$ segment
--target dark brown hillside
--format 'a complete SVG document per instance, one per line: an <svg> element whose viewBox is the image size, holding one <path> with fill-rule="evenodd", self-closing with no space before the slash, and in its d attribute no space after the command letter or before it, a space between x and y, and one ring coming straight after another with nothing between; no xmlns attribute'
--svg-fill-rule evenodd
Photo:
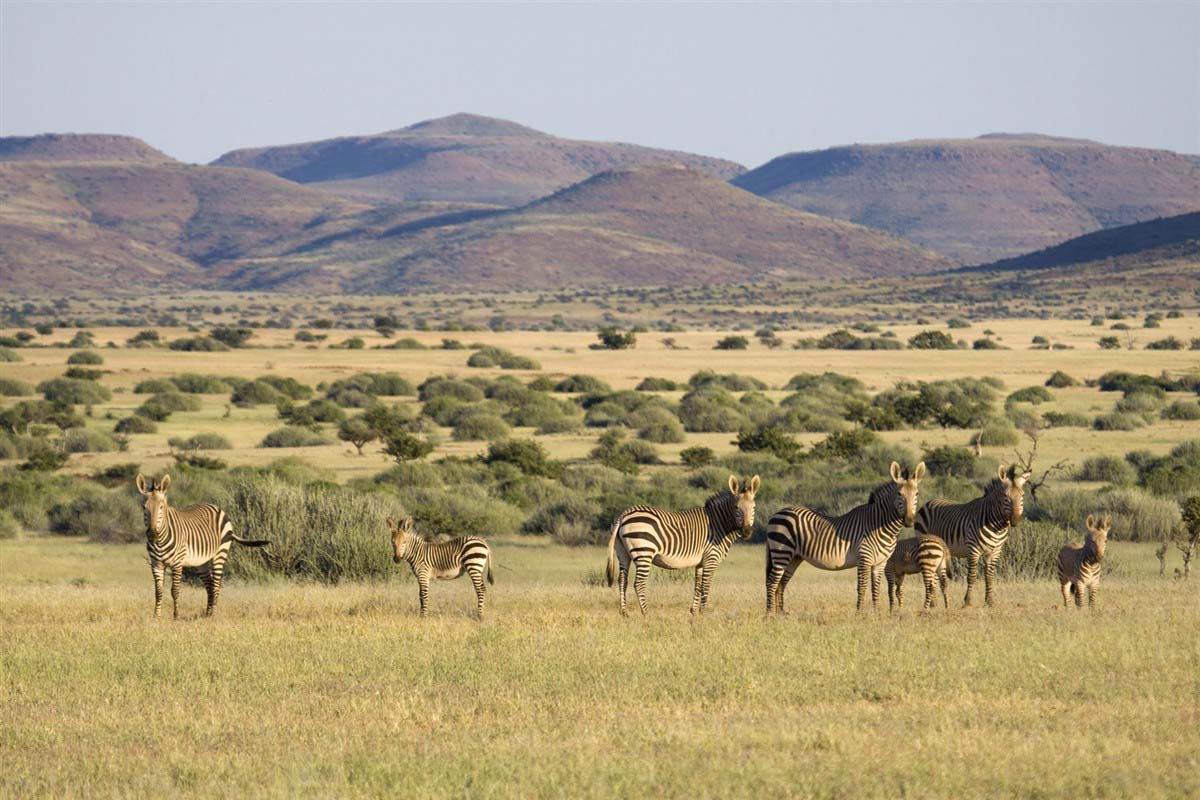
<svg viewBox="0 0 1200 800"><path fill-rule="evenodd" d="M1200 209L1200 167L1191 158L1166 151L1113 147L1093 142L1027 134L993 134L971 140L933 140L884 145L859 145L785 155L734 179L733 183L752 192L810 212L837 217L895 233L968 264L1017 255L1097 230Z"/></svg>
<svg viewBox="0 0 1200 800"><path fill-rule="evenodd" d="M171 163L173 159L142 141L133 137L105 134L43 134L29 137L0 137L0 161L89 162L111 162L156 164Z"/></svg>
<svg viewBox="0 0 1200 800"><path fill-rule="evenodd" d="M395 228L372 238L353 237L220 267L220 276L239 288L306 289L338 285L355 292L393 292L419 288L545 288L579 286L697 284L767 278L855 277L930 272L953 267L950 261L888 234L840 221L818 217L770 202L709 176L678 167L647 167L606 172L518 210L449 215Z"/></svg>
<svg viewBox="0 0 1200 800"><path fill-rule="evenodd" d="M347 137L298 144L230 151L213 164L259 169L354 200L376 203L443 201L510 206L520 206L605 170L654 164L680 164L725 180L744 172L740 165L721 159L619 143L588 142L559 138L508 121L467 114L457 114L374 135Z"/></svg>

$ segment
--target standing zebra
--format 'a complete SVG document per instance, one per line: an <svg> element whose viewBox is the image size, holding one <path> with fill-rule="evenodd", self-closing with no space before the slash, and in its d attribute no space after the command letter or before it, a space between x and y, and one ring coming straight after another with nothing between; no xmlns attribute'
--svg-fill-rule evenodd
<svg viewBox="0 0 1200 800"><path fill-rule="evenodd" d="M494 584L492 571L493 561L489 546L482 538L474 536L461 537L440 543L428 542L415 533L413 519L410 515L398 524L388 517L386 523L391 532L395 563L407 560L419 584L420 616L424 618L427 614L430 577L447 581L468 574L474 587L477 599L477 618L483 617L485 593L484 575L488 584Z"/></svg>
<svg viewBox="0 0 1200 800"><path fill-rule="evenodd" d="M884 567L895 546L899 530L912 524L918 493L918 485L925 473L925 463L921 462L911 474L894 461L890 468L891 479L872 490L867 503L856 507L840 517L830 517L803 506L789 506L779 511L771 519L767 528L766 591L767 614L783 611L784 592L795 571L804 560L823 570L840 570L857 567L858 575L857 607L862 610L869 582L873 606L878 604Z"/></svg>
<svg viewBox="0 0 1200 800"><path fill-rule="evenodd" d="M915 528L918 533L940 536L949 547L953 556L968 558L967 587L963 605L970 606L973 586L977 582L979 561L983 558L985 567L985 603L993 605L993 587L995 580L995 566L1012 526L1019 525L1023 514L1023 494L1030 472L1017 473L1016 465L1010 468L1000 465L996 479L991 481L980 498L960 504L942 500L933 500L923 506L917 514Z"/></svg>
<svg viewBox="0 0 1200 800"><path fill-rule="evenodd" d="M1083 590L1087 589L1089 609L1094 606L1107 539L1112 523L1112 515L1106 515L1099 519L1090 514L1085 521L1088 531L1084 544L1080 546L1067 546L1062 548L1059 554L1057 563L1058 577L1065 607L1069 607L1069 597L1073 593L1077 607L1081 607Z"/></svg>
<svg viewBox="0 0 1200 800"><path fill-rule="evenodd" d="M607 584L612 586L619 569L620 609L622 616L627 615L628 572L632 561L635 569L634 587L642 614L647 612L645 586L651 564L667 569L695 568L694 591L690 614L702 613L707 604L713 574L737 538L749 537L754 524L755 496L760 487L760 478L756 474L747 485L740 487L737 478L731 474L727 490L709 497L703 507L678 512L642 505L629 507L617 515L612 526L606 571Z"/></svg>
<svg viewBox="0 0 1200 800"><path fill-rule="evenodd" d="M155 584L155 617L161 617L164 570L171 569L171 590L174 618L179 616L178 598L183 567L208 567L204 579L208 598L205 616L212 616L219 597L224 566L234 542L255 548L269 544L267 540L246 540L235 535L225 512L213 504L200 504L178 509L169 506L166 493L171 481L169 475L165 475L156 483L138 474L135 481L136 487L144 498L144 517L146 525L147 549Z"/></svg>
<svg viewBox="0 0 1200 800"><path fill-rule="evenodd" d="M935 580L940 589L944 607L948 607L946 592L947 577L953 577L950 565L951 558L949 549L943 540L935 536L920 535L897 541L896 547L885 568L885 575L888 585L889 607L902 607L902 587L904 576L921 573L925 589L924 610L933 607Z"/></svg>

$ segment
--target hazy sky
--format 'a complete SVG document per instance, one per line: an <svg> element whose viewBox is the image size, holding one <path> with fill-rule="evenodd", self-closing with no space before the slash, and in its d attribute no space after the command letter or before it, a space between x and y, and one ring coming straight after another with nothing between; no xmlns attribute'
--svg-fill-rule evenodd
<svg viewBox="0 0 1200 800"><path fill-rule="evenodd" d="M726 157L753 166L781 153L846 143L971 136L993 131L1031 131L1200 153L1200 0L1185 3L955 4L950 3L622 5L360 3L349 5L248 2L46 4L0 0L0 135L24 135L49 131L108 132L134 135L184 161L207 162L228 149L382 131L461 110L502 117L565 137L626 141Z"/></svg>

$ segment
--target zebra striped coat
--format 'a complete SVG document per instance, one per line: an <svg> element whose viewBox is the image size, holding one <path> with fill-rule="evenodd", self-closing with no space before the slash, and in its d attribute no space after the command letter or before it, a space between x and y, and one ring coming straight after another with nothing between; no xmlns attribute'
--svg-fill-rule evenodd
<svg viewBox="0 0 1200 800"><path fill-rule="evenodd" d="M1107 539L1112 523L1111 514L1098 519L1090 514L1086 521L1088 532L1083 546L1066 546L1060 551L1057 562L1058 577L1065 607L1069 607L1070 594L1074 594L1076 606L1081 608L1083 591L1087 590L1089 608L1093 607L1098 588Z"/></svg>
<svg viewBox="0 0 1200 800"><path fill-rule="evenodd" d="M634 586L642 615L647 611L645 586L651 564L667 569L696 568L691 614L702 613L707 604L713 575L735 539L749 536L754 525L755 496L760 487L760 478L756 475L740 489L737 477L730 475L729 491L710 496L703 507L677 512L641 505L628 508L617 515L612 526L606 571L607 584L611 586L617 576L620 592L620 612L627 616L627 592L629 567L632 562L635 571Z"/></svg>
<svg viewBox="0 0 1200 800"><path fill-rule="evenodd" d="M947 577L953 577L950 565L951 559L949 548L938 536L919 535L899 540L885 568L885 576L888 584L889 608L902 606L902 589L904 576L912 574L921 574L925 589L924 610L933 607L935 581L940 588L944 607L948 607L946 592Z"/></svg>
<svg viewBox="0 0 1200 800"><path fill-rule="evenodd" d="M161 616L164 573L168 568L171 572L171 591L174 617L179 617L178 596L184 567L207 567L204 578L207 595L206 615L212 615L219 598L224 567L233 543L256 547L270 544L265 540L246 540L235 535L227 515L215 505L201 504L179 509L170 507L166 494L171 482L170 475L164 475L156 484L152 478L148 482L140 473L134 483L144 499L143 509L146 526L147 550L155 584L155 617Z"/></svg>
<svg viewBox="0 0 1200 800"><path fill-rule="evenodd" d="M767 613L782 612L784 592L795 570L806 561L823 570L841 570L856 567L858 571L857 607L861 609L864 605L868 582L871 587L873 606L878 604L884 567L894 548L900 529L912 524L918 493L918 485L926 471L922 461L911 474L893 461L890 468L891 480L877 487L871 492L868 502L839 517L830 517L803 506L789 506L776 513L767 525L766 595Z"/></svg>
<svg viewBox="0 0 1200 800"><path fill-rule="evenodd" d="M389 518L385 521L392 534L394 562L407 561L418 582L421 618L427 614L430 579L451 580L467 574L470 578L475 590L477 601L476 616L482 619L485 600L484 576L488 584L494 584L492 569L493 557L485 540L474 536L460 537L441 543L428 542L415 533L413 517L409 516L398 524Z"/></svg>
<svg viewBox="0 0 1200 800"><path fill-rule="evenodd" d="M996 479L990 482L982 497L960 504L939 500L931 501L921 508L916 517L915 528L918 533L938 536L943 539L955 557L968 558L967 587L963 605L969 606L974 585L977 581L979 560L983 559L985 567L985 603L992 606L994 595L995 567L1011 528L1019 524L1023 514L1023 492L1030 473L1016 473L1016 467L1008 468L1001 464Z"/></svg>

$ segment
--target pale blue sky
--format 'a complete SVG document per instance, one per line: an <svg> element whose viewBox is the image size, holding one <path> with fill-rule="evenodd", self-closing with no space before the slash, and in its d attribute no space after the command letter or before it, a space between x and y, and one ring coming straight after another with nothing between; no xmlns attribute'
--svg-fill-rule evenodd
<svg viewBox="0 0 1200 800"><path fill-rule="evenodd" d="M994 131L1034 131L1200 154L1200 3L963 4L944 3L621 5L358 3L35 3L0 0L0 135L23 135L49 131L108 132L134 135L182 160L207 162L228 149L382 131L461 110L497 116L567 137L627 141L727 157L753 167L779 154L846 143L971 136Z"/></svg>

